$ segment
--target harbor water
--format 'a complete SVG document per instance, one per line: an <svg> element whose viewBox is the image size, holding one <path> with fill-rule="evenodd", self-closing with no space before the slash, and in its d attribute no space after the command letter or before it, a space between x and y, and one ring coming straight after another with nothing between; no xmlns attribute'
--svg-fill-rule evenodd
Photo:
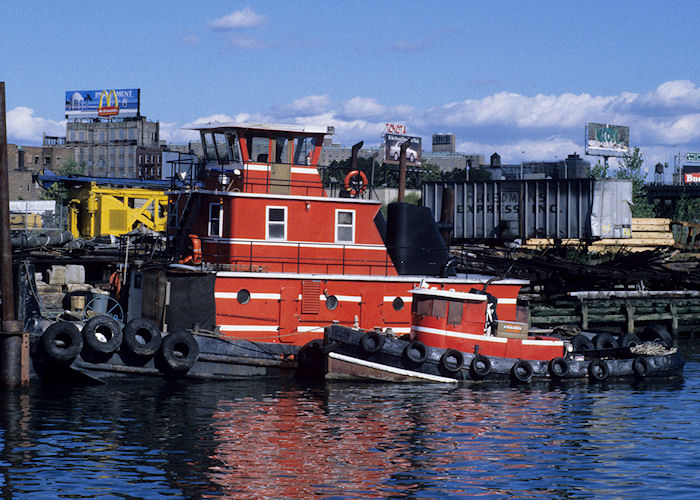
<svg viewBox="0 0 700 500"><path fill-rule="evenodd" d="M76 388L33 385L27 390L2 392L0 410L0 486L3 498L216 498L371 498L375 497L448 498L475 496L489 498L700 498L700 342L682 344L687 363L684 378L673 380L529 387L490 386L482 383L455 387L349 383L315 384L293 381L262 380L220 383L200 383L135 379L93 387Z"/></svg>

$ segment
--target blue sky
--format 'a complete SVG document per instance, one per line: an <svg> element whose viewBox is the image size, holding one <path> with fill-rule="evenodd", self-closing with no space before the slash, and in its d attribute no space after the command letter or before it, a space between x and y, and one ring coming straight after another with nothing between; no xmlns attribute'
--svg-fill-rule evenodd
<svg viewBox="0 0 700 500"><path fill-rule="evenodd" d="M65 91L104 88L141 88L141 114L161 122L163 138L178 144L192 137L183 127L212 120L251 120L336 126L335 142L378 144L386 122L406 124L408 133L422 136L427 149L433 132L456 133L459 152L489 155L497 150L505 161L550 160L583 151L585 122L629 125L631 145L641 147L648 164L671 159L674 151L700 151L700 1L578 1L390 2L376 1L302 1L4 2L0 19L0 80L5 80L9 142L28 145L41 143L42 134L64 135L63 102Z"/></svg>

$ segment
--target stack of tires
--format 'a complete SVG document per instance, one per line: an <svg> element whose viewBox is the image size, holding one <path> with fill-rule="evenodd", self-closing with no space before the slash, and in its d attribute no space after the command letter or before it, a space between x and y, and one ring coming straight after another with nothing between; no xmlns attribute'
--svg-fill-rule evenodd
<svg viewBox="0 0 700 500"><path fill-rule="evenodd" d="M142 366L153 358L160 371L170 375L184 374L195 364L199 356L198 344L190 333L183 331L175 331L163 337L153 322L144 318L134 319L121 328L119 323L108 315L98 315L88 320L80 332L74 322L60 321L49 326L42 335L39 346L47 358L55 362L63 364L70 364L80 355L85 362ZM122 362L117 364L111 357L117 352Z"/></svg>

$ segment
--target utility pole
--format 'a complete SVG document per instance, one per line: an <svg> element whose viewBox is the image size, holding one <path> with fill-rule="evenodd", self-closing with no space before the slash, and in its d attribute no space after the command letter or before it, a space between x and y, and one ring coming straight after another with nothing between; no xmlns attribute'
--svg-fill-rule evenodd
<svg viewBox="0 0 700 500"><path fill-rule="evenodd" d="M19 387L28 381L26 370L22 370L22 356L23 346L22 323L16 319L15 300L13 286L13 270L9 223L9 171L7 152L5 91L5 82L0 82L0 272L0 290L2 298L2 325L0 329L0 385L9 388ZM27 359L23 366L28 366Z"/></svg>

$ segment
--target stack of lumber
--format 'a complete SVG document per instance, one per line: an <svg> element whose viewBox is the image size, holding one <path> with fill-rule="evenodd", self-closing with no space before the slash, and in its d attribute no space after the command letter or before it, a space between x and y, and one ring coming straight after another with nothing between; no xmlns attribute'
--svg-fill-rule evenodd
<svg viewBox="0 0 700 500"><path fill-rule="evenodd" d="M669 247L675 245L671 219L663 218L631 218L631 238L609 238L592 241L587 244L589 251L594 252L605 252L623 247L630 251L636 252L652 250L661 247ZM586 241L578 239L567 239L556 241L552 239L529 239L524 241L522 247L532 249L540 249L557 244L562 245L585 245Z"/></svg>

